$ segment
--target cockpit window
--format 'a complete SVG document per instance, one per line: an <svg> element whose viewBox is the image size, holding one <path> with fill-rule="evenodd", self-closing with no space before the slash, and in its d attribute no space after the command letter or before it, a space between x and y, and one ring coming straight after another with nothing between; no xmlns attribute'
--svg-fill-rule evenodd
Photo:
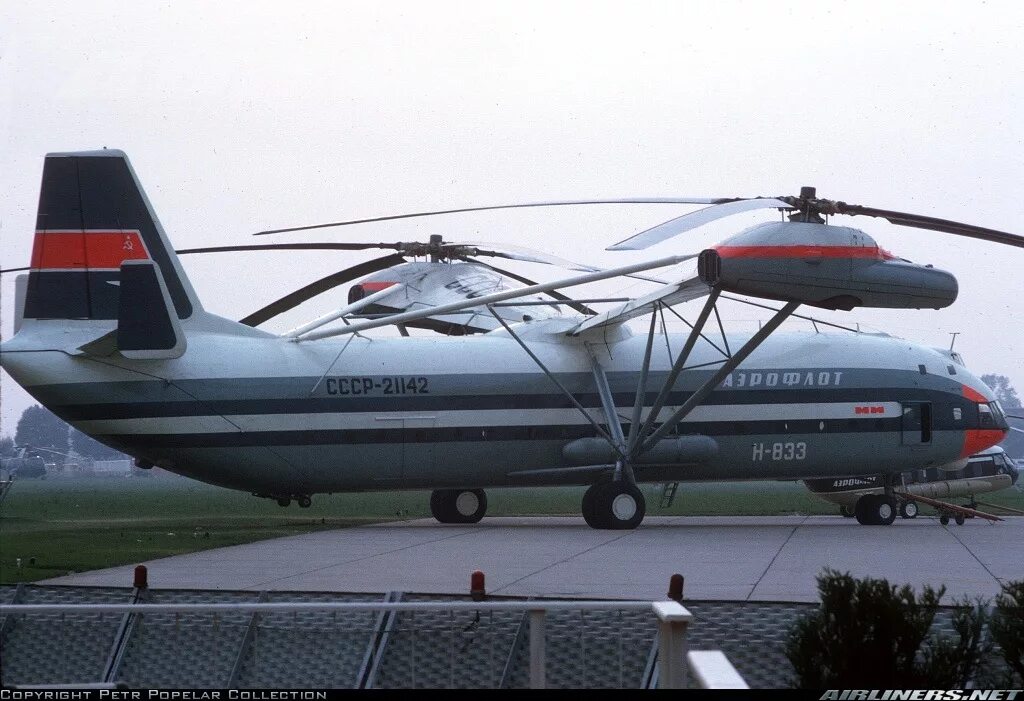
<svg viewBox="0 0 1024 701"><path fill-rule="evenodd" d="M957 352L951 352L950 355L953 360L962 367L966 367L965 363L961 355Z"/></svg>
<svg viewBox="0 0 1024 701"><path fill-rule="evenodd" d="M978 404L980 425L983 427L991 427L995 425L995 422L990 404Z"/></svg>
<svg viewBox="0 0 1024 701"><path fill-rule="evenodd" d="M998 401L994 401L989 404L993 414L997 421L1001 422L1005 421L1005 413L1002 408Z"/></svg>

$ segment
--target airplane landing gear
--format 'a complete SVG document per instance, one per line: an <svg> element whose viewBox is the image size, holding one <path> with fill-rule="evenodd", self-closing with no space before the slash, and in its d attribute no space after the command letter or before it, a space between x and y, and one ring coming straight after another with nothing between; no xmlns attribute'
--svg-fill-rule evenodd
<svg viewBox="0 0 1024 701"><path fill-rule="evenodd" d="M916 518L919 512L919 509L915 501L905 501L900 504L899 511L901 518L908 519Z"/></svg>
<svg viewBox="0 0 1024 701"><path fill-rule="evenodd" d="M443 489L433 491L431 495L430 506L432 514L436 520L442 523L463 524L478 523L483 517L487 508L487 500L485 492L481 489L468 490L464 489Z"/></svg>
<svg viewBox="0 0 1024 701"><path fill-rule="evenodd" d="M850 518L854 516L854 512L853 508L845 505L841 505L839 509L840 515L845 518Z"/></svg>
<svg viewBox="0 0 1024 701"><path fill-rule="evenodd" d="M278 505L282 507L286 507L290 506L291 502L291 497L278 497L276 500Z"/></svg>
<svg viewBox="0 0 1024 701"><path fill-rule="evenodd" d="M610 482L603 482L593 485L585 492L582 502L582 512L585 520L589 526L596 529L619 530L630 530L636 528L644 518L646 505L643 495L637 487L621 480Z"/></svg>
<svg viewBox="0 0 1024 701"><path fill-rule="evenodd" d="M897 510L895 499L879 494L867 494L859 498L855 507L855 515L860 525L891 525L896 518Z"/></svg>
<svg viewBox="0 0 1024 701"><path fill-rule="evenodd" d="M311 505L311 497L307 495L301 495L297 497L297 502L300 508L309 508Z"/></svg>

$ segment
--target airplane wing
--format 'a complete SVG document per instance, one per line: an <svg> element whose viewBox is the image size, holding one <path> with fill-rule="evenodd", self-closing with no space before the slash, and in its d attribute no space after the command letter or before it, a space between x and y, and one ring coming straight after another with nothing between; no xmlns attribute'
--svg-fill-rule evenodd
<svg viewBox="0 0 1024 701"><path fill-rule="evenodd" d="M360 332L374 328L396 324L405 324L427 318L444 316L476 307L483 308L496 303L525 298L540 293L547 293L565 288L659 268L672 266L693 259L697 255L690 254L665 257L657 260L589 273L548 283L533 285L518 289L505 290L423 309L416 309L392 315L382 319L364 319L340 328L322 329L303 328L302 333L289 334L297 340L308 341Z"/></svg>
<svg viewBox="0 0 1024 701"><path fill-rule="evenodd" d="M710 288L695 275L676 282L666 285L647 294L625 303L618 307L585 320L570 331L569 335L578 335L590 330L618 324L650 313L655 304L670 306L709 295Z"/></svg>

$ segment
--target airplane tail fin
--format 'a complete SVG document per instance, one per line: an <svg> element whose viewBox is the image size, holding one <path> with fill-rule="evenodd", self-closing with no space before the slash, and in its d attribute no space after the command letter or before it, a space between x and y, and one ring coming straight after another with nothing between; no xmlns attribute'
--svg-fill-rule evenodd
<svg viewBox="0 0 1024 701"><path fill-rule="evenodd" d="M129 261L153 261L166 286L177 318L186 319L201 307L125 154L117 149L87 152L48 154L45 159L28 288L26 294L24 315L26 319L76 319L117 320L121 265Z"/></svg>
<svg viewBox="0 0 1024 701"><path fill-rule="evenodd" d="M117 322L119 349L156 352L156 357L174 357L184 351L179 322L203 310L125 154L117 149L100 151L48 154L45 159L33 250L23 312L24 320L91 320L111 328Z"/></svg>

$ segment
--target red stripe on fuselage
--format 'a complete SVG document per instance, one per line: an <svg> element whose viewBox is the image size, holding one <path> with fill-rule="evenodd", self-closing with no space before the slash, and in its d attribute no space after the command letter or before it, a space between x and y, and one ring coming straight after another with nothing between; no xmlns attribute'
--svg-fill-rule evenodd
<svg viewBox="0 0 1024 701"><path fill-rule="evenodd" d="M150 258L139 232L135 230L118 231L102 230L87 230L83 231L36 231L30 267L35 270L118 269L125 260L146 260Z"/></svg>
<svg viewBox="0 0 1024 701"><path fill-rule="evenodd" d="M359 284L365 292L376 292L390 287L396 284L395 282L366 282Z"/></svg>
<svg viewBox="0 0 1024 701"><path fill-rule="evenodd" d="M890 253L878 247L846 246L789 245L735 246L720 245L713 247L722 258L826 258L837 259L846 258L882 260L890 260L894 258Z"/></svg>

